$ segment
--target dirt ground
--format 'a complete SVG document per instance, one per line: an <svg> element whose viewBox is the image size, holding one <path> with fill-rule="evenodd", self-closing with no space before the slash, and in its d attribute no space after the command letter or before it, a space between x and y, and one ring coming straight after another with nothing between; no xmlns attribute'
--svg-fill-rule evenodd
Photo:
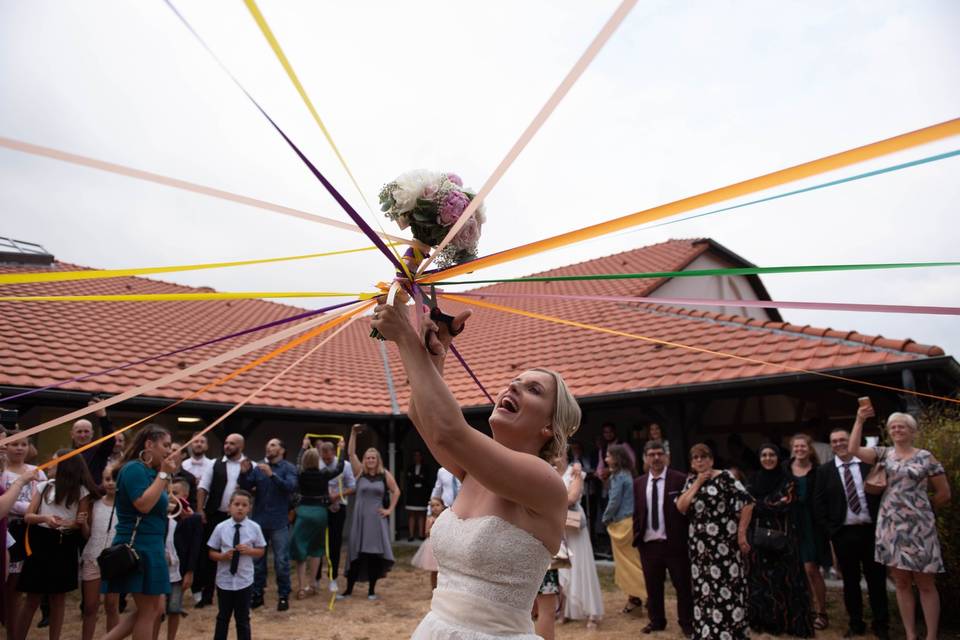
<svg viewBox="0 0 960 640"><path fill-rule="evenodd" d="M358 585L354 597L336 602L333 611L329 611L327 593L303 600L291 599L289 612L276 612L275 584L269 587L266 606L252 612L252 629L254 639L313 640L381 640L409 638L419 621L429 610L430 592L429 574L408 566L413 549L402 547L397 549L397 563L389 575L378 584L377 590L380 600L367 601L365 585ZM587 639L592 640L607 640L642 637L640 631L646 623L645 614L640 615L640 608L628 615L620 613L626 597L613 584L611 569L600 567L606 615L598 630L587 631L582 622L569 622L557 627L557 640ZM189 615L181 622L179 640L209 640L213 635L216 612L215 606L198 610L188 609ZM846 627L839 590L829 592L831 626L827 631L818 633L816 637L826 640L840 639ZM68 608L62 637L66 640L80 637L79 596L75 593L68 597ZM668 630L648 636L655 640L683 640L675 621L675 601L668 595L667 608ZM27 638L36 639L47 638L47 631L33 628ZM102 617L95 637L102 637L104 630ZM765 639L774 638L767 635L751 635L752 638ZM896 612L896 605L891 597L891 611ZM166 626L161 629L161 638L166 638ZM235 630L231 627L230 638L235 637Z"/></svg>

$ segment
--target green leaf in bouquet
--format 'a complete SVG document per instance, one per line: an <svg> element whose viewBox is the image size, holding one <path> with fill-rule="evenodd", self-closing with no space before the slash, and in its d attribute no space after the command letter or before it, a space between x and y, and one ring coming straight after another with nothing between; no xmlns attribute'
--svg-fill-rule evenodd
<svg viewBox="0 0 960 640"><path fill-rule="evenodd" d="M418 207L411 212L413 217L417 222L424 223L433 223L436 219L436 213L433 211Z"/></svg>

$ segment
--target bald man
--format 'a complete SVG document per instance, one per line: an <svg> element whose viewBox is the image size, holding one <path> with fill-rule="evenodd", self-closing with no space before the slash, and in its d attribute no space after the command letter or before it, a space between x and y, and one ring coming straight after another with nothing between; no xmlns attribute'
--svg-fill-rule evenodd
<svg viewBox="0 0 960 640"><path fill-rule="evenodd" d="M223 446L223 456L205 470L198 484L197 497L198 508L205 523L205 539L209 539L214 528L229 517L228 509L231 496L238 487L238 481L244 456L245 439L242 435L234 433L226 437ZM200 560L203 567L195 576L195 590L202 589L202 598L196 606L200 607L212 604L213 590L213 580L215 576L216 564L209 561Z"/></svg>
<svg viewBox="0 0 960 640"><path fill-rule="evenodd" d="M101 484L103 472L109 460L114 448L114 438L110 437L99 444L83 451L81 455L84 459L94 481L97 485ZM89 443L94 439L94 428L91 420L83 418L76 421L71 428L71 437L72 447L76 449ZM98 419L101 433L105 436L113 433L113 426L106 413L106 409L100 409L94 413ZM97 403L97 398L90 398L88 406Z"/></svg>

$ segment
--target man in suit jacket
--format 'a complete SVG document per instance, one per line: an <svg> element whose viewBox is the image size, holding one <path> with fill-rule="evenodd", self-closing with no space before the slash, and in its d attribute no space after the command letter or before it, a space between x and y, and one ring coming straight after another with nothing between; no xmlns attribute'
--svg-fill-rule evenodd
<svg viewBox="0 0 960 640"><path fill-rule="evenodd" d="M830 434L830 444L836 458L831 462L819 466L814 497L814 513L820 524L827 530L834 547L843 580L844 604L849 617L849 626L844 638L865 634L861 586L861 574L866 578L875 634L882 639L888 638L888 611L885 568L874 560L875 526L880 501L878 496L865 494L864 481L872 468L848 452L849 432L844 429L834 429Z"/></svg>
<svg viewBox="0 0 960 640"><path fill-rule="evenodd" d="M676 509L675 501L682 491L686 478L681 472L669 468L663 442L652 440L645 444L643 454L648 471L634 480L635 509L633 519L634 545L639 551L648 594L648 607L650 622L641 631L646 634L665 629L664 588L667 570L676 591L678 622L685 636L690 636L693 630L693 608L691 571L688 552L688 520Z"/></svg>

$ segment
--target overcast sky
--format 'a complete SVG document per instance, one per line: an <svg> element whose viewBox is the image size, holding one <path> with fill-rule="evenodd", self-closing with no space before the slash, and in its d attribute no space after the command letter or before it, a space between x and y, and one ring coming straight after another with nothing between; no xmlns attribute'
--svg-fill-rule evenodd
<svg viewBox="0 0 960 640"><path fill-rule="evenodd" d="M781 2L686 2L642 1L491 195L480 253L484 254L611 218L960 116L960 2L944 1ZM262 0L260 6L371 203L382 185L403 171L420 167L452 171L479 188L616 7L615 0L581 2L285 2ZM0 135L148 170L345 220L345 215L162 2L0 0ZM361 235L180 191L0 149L0 235L41 243L60 260L98 268L149 266L292 255L368 245ZM960 200L960 159L954 159L697 220L591 241L477 273L486 276L516 276L674 238L710 237L758 265L958 260L957 205ZM364 206L240 0L178 2L181 11L262 104L359 210ZM957 269L766 276L765 284L774 299L960 306L960 279ZM392 272L381 255L366 253L335 259L164 276L172 281L224 290L366 290ZM960 353L956 317L785 311L787 320L942 345L951 354ZM806 181L810 184L960 147L956 138Z"/></svg>

